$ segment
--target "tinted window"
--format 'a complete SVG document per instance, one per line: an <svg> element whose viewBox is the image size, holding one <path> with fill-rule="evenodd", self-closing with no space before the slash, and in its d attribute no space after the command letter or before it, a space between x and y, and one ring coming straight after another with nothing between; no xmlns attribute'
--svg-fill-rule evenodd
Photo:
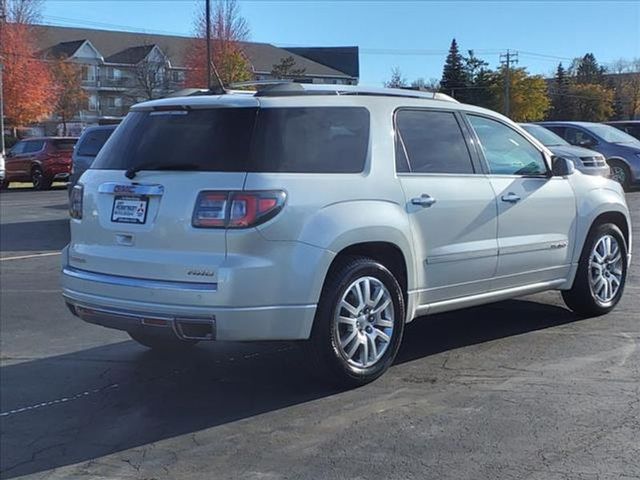
<svg viewBox="0 0 640 480"><path fill-rule="evenodd" d="M304 107L302 108L270 108L260 110L256 129L252 170L259 172L335 173L357 173L363 171L367 155L369 139L369 114L367 109L357 107Z"/></svg>
<svg viewBox="0 0 640 480"><path fill-rule="evenodd" d="M494 120L474 115L468 115L469 120L479 139L484 155L489 167L490 173L495 174L538 175L545 174L547 170L542 154L519 133L506 125Z"/></svg>
<svg viewBox="0 0 640 480"><path fill-rule="evenodd" d="M83 135L77 149L77 154L81 156L86 156L95 157L113 132L113 129L101 129L90 131Z"/></svg>
<svg viewBox="0 0 640 480"><path fill-rule="evenodd" d="M543 127L548 129L553 132L559 136L563 138L565 138L565 127L553 126L548 125L544 125Z"/></svg>
<svg viewBox="0 0 640 480"><path fill-rule="evenodd" d="M369 130L369 114L365 108L317 107L313 108L272 108L259 110L255 108L222 108L199 110L144 112L133 112L128 115L99 153L92 167L100 169L125 169L141 165L150 165L149 170L162 170L164 165L184 165L187 170L278 172L359 172L363 170L368 148Z"/></svg>
<svg viewBox="0 0 640 480"><path fill-rule="evenodd" d="M77 139L55 139L51 142L54 148L55 149L61 151L69 151L73 150L75 143L76 145Z"/></svg>
<svg viewBox="0 0 640 480"><path fill-rule="evenodd" d="M137 112L129 113L113 134L111 141L107 142L97 156L91 168L104 169L126 169L146 164L149 170L162 169L162 165L183 165L191 170L230 171L242 171L246 169L251 135L257 110L253 108L220 109Z"/></svg>
<svg viewBox="0 0 640 480"><path fill-rule="evenodd" d="M595 124L591 124L586 128L590 131L601 138L606 142L617 143L631 143L636 144L638 140L624 132L609 125Z"/></svg>
<svg viewBox="0 0 640 480"><path fill-rule="evenodd" d="M10 151L12 155L15 155L23 153L27 142L23 141L20 141L14 145Z"/></svg>
<svg viewBox="0 0 640 480"><path fill-rule="evenodd" d="M27 141L24 149L24 153L33 153L38 152L42 150L44 146L44 141L39 140L37 140L32 141Z"/></svg>
<svg viewBox="0 0 640 480"><path fill-rule="evenodd" d="M415 110L399 110L396 115L396 167L398 172L429 173L474 173L470 155L461 129L454 114L450 112Z"/></svg>
<svg viewBox="0 0 640 480"><path fill-rule="evenodd" d="M570 144L575 145L584 145L591 144L595 145L598 141L593 136L582 130L576 128L570 127L566 127L565 138Z"/></svg>

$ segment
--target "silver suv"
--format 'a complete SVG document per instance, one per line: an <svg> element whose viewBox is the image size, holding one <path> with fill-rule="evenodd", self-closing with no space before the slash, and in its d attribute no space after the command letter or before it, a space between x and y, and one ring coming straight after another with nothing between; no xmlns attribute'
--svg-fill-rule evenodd
<svg viewBox="0 0 640 480"><path fill-rule="evenodd" d="M290 84L266 87L255 92L165 99L135 105L71 193L71 244L63 251L63 293L71 312L88 322L127 331L137 342L155 349L180 351L202 340L235 341L301 340L318 369L335 382L357 385L376 379L394 362L406 323L418 317L553 289L561 290L568 307L583 315L601 315L613 309L623 293L631 249L629 214L620 185L606 178L582 175L565 158L556 158L540 143L504 116L437 95L412 91Z"/></svg>

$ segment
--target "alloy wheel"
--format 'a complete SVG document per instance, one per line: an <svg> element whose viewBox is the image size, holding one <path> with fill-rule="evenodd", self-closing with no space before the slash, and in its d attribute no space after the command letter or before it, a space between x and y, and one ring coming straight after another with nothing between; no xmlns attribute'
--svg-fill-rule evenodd
<svg viewBox="0 0 640 480"><path fill-rule="evenodd" d="M388 289L379 279L369 276L357 278L345 291L336 310L334 321L334 331L340 353L349 364L358 368L368 368L377 363L383 356L390 344L394 331L394 308L392 298Z"/></svg>
<svg viewBox="0 0 640 480"><path fill-rule="evenodd" d="M623 278L623 261L622 252L616 238L611 235L603 235L595 244L590 255L589 266L589 282L592 294L597 302L602 305L608 304L614 300L621 286Z"/></svg>

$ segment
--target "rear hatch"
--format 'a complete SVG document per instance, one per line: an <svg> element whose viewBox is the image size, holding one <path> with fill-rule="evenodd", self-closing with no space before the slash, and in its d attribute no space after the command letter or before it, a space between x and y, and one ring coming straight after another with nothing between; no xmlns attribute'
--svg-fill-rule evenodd
<svg viewBox="0 0 640 480"><path fill-rule="evenodd" d="M250 142L257 109L254 98L240 106L222 104L206 108L171 106L159 108L137 108L129 114L100 151L91 168L83 176L83 218L71 220L72 237L69 259L70 266L89 271L141 278L183 281L210 282L217 278L217 269L224 260L226 252L225 230L221 228L197 228L192 225L192 218L199 191L219 191L242 190L245 181ZM225 209L224 202L212 202L208 213L215 217L217 209Z"/></svg>
<svg viewBox="0 0 640 480"><path fill-rule="evenodd" d="M71 166L73 150L77 140L76 138L55 138L50 141L50 146L48 150L48 163L53 166L66 167L70 170Z"/></svg>

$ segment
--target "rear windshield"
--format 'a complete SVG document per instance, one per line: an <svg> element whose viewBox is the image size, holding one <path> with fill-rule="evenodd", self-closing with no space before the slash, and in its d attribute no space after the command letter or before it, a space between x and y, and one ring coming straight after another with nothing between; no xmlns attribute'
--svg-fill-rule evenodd
<svg viewBox="0 0 640 480"><path fill-rule="evenodd" d="M164 166L175 169L181 164L188 165L187 170L231 172L347 173L361 172L364 168L369 142L369 114L367 109L359 107L296 107L292 108L228 108L142 112L131 112L117 129L112 138L99 153L91 168L122 170L144 165L144 170L162 170Z"/></svg>
<svg viewBox="0 0 640 480"><path fill-rule="evenodd" d="M53 146L56 150L63 151L69 151L73 150L75 143L76 145L77 139L55 139L53 140L52 141Z"/></svg>
<svg viewBox="0 0 640 480"><path fill-rule="evenodd" d="M83 135L77 149L77 155L84 156L95 157L113 132L115 129L99 129L97 130L89 131Z"/></svg>

